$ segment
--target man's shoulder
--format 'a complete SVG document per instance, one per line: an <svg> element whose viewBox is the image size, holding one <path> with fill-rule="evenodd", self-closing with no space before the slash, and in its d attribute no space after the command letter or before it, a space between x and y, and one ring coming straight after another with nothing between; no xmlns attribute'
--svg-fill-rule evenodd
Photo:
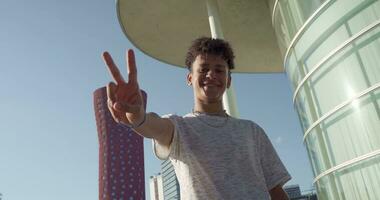
<svg viewBox="0 0 380 200"><path fill-rule="evenodd" d="M173 114L166 114L161 116L161 117L164 118L171 120L176 126L179 125L186 123L190 120L194 116L192 116L188 114L181 116L183 115Z"/></svg>
<svg viewBox="0 0 380 200"><path fill-rule="evenodd" d="M177 114L169 113L171 114L165 114L160 116L163 118L167 118L172 119L183 118L183 116Z"/></svg>
<svg viewBox="0 0 380 200"><path fill-rule="evenodd" d="M176 113L168 113L170 114L165 114L160 117L164 117L167 118L172 117L183 118L192 117L193 115L192 113L188 113L184 115L180 115Z"/></svg>
<svg viewBox="0 0 380 200"><path fill-rule="evenodd" d="M252 120L239 118L231 117L234 122L235 120L235 123L239 123L251 126L253 128L263 130L263 128L255 122Z"/></svg>

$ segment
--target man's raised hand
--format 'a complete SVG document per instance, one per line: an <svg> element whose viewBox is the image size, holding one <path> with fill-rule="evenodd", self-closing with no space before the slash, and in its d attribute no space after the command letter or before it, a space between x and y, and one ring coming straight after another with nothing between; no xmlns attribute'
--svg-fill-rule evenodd
<svg viewBox="0 0 380 200"><path fill-rule="evenodd" d="M138 125L144 120L145 110L143 106L143 101L141 93L138 85L137 76L137 71L134 54L133 50L129 49L127 53L128 80L126 83L118 68L115 64L111 56L108 52L103 52L103 58L112 76L116 83L110 82L107 86L107 101L108 107L112 115L116 122L122 122L126 124L132 125Z"/></svg>

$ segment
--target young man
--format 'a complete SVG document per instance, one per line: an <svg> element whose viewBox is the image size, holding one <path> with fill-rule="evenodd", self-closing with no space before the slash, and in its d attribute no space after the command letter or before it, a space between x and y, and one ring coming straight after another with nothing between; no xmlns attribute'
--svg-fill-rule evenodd
<svg viewBox="0 0 380 200"><path fill-rule="evenodd" d="M262 129L252 121L233 118L224 111L222 103L222 96L231 83L231 70L234 66L234 57L233 52L229 44L222 40L202 37L194 41L186 56L186 64L189 69L187 77L187 84L193 88L194 96L194 105L193 112L184 116L170 115L161 117L154 113L146 113L144 107L137 79L137 72L133 50L128 50L128 82L125 82L118 69L107 52L102 55L116 83L110 82L107 87L108 103L109 109L115 120L128 126L144 137L153 139L154 149L156 156L161 159L170 159L174 167L180 186L181 199L205 199L209 200L230 199L253 199L262 200L269 199L284 200L289 199L281 186L291 178L276 153L268 138Z"/></svg>

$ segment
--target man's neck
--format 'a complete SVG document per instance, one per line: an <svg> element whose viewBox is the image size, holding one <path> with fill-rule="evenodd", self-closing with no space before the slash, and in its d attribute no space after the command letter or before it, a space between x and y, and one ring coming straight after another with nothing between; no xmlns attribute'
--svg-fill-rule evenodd
<svg viewBox="0 0 380 200"><path fill-rule="evenodd" d="M196 101L194 107L193 111L207 114L211 114L215 115L217 114L224 115L225 113L223 106L222 101L209 103L210 102L202 102Z"/></svg>

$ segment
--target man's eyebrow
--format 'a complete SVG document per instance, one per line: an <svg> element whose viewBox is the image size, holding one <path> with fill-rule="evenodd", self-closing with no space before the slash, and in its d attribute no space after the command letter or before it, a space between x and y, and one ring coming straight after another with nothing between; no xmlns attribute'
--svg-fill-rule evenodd
<svg viewBox="0 0 380 200"><path fill-rule="evenodd" d="M201 65L200 63L200 67L208 67L211 65L207 63L202 63ZM216 64L215 66L219 68L223 68L227 65L220 64Z"/></svg>
<svg viewBox="0 0 380 200"><path fill-rule="evenodd" d="M203 63L199 65L202 67L208 67L210 65L207 63Z"/></svg>
<svg viewBox="0 0 380 200"><path fill-rule="evenodd" d="M220 64L214 65L217 67L223 67L223 68L227 65Z"/></svg>

